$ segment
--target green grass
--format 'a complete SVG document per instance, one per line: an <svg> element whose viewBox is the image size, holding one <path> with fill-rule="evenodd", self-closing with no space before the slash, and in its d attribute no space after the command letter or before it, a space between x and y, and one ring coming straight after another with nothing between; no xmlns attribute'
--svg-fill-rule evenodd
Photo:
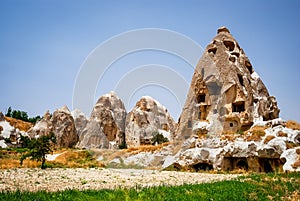
<svg viewBox="0 0 300 201"><path fill-rule="evenodd" d="M147 188L142 189L138 186L134 189L98 190L100 191L90 190L83 191L73 190L69 190L51 193L42 191L33 193L31 192L4 192L0 193L0 200L37 200L41 201L46 200L85 200L89 201L98 200L139 200L143 201L152 200L214 200L289 200L293 197L295 201L300 199L300 173L278 174L272 173L274 174L256 174L240 178L230 181L226 181L195 185L185 185L174 187L168 187L164 186Z"/></svg>

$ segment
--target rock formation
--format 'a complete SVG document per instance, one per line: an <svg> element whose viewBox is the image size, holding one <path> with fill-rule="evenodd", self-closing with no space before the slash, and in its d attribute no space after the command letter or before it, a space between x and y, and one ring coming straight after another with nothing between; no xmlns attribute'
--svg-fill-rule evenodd
<svg viewBox="0 0 300 201"><path fill-rule="evenodd" d="M125 126L126 110L122 101L117 96L113 91L108 94L104 95L100 97L94 107L89 121L86 127L83 131L80 137L80 142L78 143L78 147L85 148L91 147L98 148L105 148L112 147L117 148L121 145L125 143Z"/></svg>
<svg viewBox="0 0 300 201"><path fill-rule="evenodd" d="M43 118L38 122L37 122L35 126L28 131L28 134L32 137L37 137L50 134L52 132L55 134L57 143L56 143L58 147L64 147L66 148L75 146L78 141L78 137L75 126L74 120L69 110L66 106L65 106L60 109L56 110L51 117L51 116L48 110Z"/></svg>
<svg viewBox="0 0 300 201"><path fill-rule="evenodd" d="M126 120L126 142L127 146L132 147L148 144L151 144L151 140L154 132L159 132L169 139L170 142L173 138L173 135L176 128L176 124L173 119L168 112L166 108L157 101L150 97L144 96L138 101L132 111L128 113Z"/></svg>
<svg viewBox="0 0 300 201"><path fill-rule="evenodd" d="M42 119L37 122L34 127L32 127L29 131L28 129L28 133L31 138L47 135L51 132L51 129L52 125L50 119L51 119L51 115L49 111L48 112L47 110Z"/></svg>
<svg viewBox="0 0 300 201"><path fill-rule="evenodd" d="M0 112L0 121L4 121L5 120L4 116L2 112Z"/></svg>
<svg viewBox="0 0 300 201"><path fill-rule="evenodd" d="M285 121L278 118L279 111L275 97L269 95L268 91L260 78L254 70L249 60L243 50L232 36L227 28L223 27L218 30L218 34L207 47L203 55L197 65L192 79L187 99L181 115L176 135L177 144L181 147L175 158L174 166L181 168L199 170L207 170L211 169L224 170L244 169L259 172L267 172L279 170L298 171L300 168L297 162L297 151L300 144L300 130L288 128ZM291 153L291 157L286 153Z"/></svg>
<svg viewBox="0 0 300 201"><path fill-rule="evenodd" d="M72 111L71 114L74 120L76 131L77 134L80 139L80 135L81 135L83 130L85 129L88 122L88 120L85 114L79 110L77 109L76 109Z"/></svg>
<svg viewBox="0 0 300 201"><path fill-rule="evenodd" d="M279 117L279 111L275 97L269 95L268 91L258 75L254 70L248 58L242 49L226 27L222 27L218 29L218 34L206 48L196 67L191 83L189 91L185 105L181 114L179 124L176 133L178 140L183 140L188 138L195 134L197 135L206 134L217 136L226 133L232 133L249 129L255 121L261 120L268 121Z"/></svg>
<svg viewBox="0 0 300 201"><path fill-rule="evenodd" d="M50 127L51 131L55 134L56 138L56 144L60 147L74 147L78 141L78 137L75 126L74 120L69 110L66 106L65 106L60 109L56 110L53 114L50 120L52 125L52 127Z"/></svg>
<svg viewBox="0 0 300 201"><path fill-rule="evenodd" d="M21 135L26 136L27 136L27 133L25 131L21 130L18 128L14 127L15 124L12 124L10 121L18 122L18 126L21 124L27 124L27 122L23 122L23 121L11 118L10 117L8 122L7 119L9 117L5 117L0 111L0 147L4 148L11 147L15 147L18 145Z"/></svg>

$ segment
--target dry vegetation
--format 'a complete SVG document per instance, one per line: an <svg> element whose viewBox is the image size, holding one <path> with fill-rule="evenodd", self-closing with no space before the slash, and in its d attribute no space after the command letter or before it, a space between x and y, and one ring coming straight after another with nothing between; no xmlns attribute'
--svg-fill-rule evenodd
<svg viewBox="0 0 300 201"><path fill-rule="evenodd" d="M66 168L66 167L70 168L74 168L97 167L103 167L104 165L100 162L95 159L92 153L86 150L74 150L60 149L53 153L63 153L54 160L56 161L47 161L47 166L50 167ZM8 150L2 149L4 150L0 150L0 168L2 169L17 168L35 168L40 167L41 163L42 162L38 162L27 159L23 161L23 165L21 167L20 164L20 158L22 154L20 151L22 151L22 149L17 150Z"/></svg>
<svg viewBox="0 0 300 201"><path fill-rule="evenodd" d="M288 120L285 125L286 127L294 130L300 130L300 124L297 122L292 120Z"/></svg>
<svg viewBox="0 0 300 201"><path fill-rule="evenodd" d="M260 141L263 136L265 136L265 131L266 127L262 126L255 126L253 127L248 131L247 132L246 140L249 141Z"/></svg>
<svg viewBox="0 0 300 201"><path fill-rule="evenodd" d="M288 135L282 131L279 131L277 134L278 137L287 137Z"/></svg>
<svg viewBox="0 0 300 201"><path fill-rule="evenodd" d="M33 125L33 124L29 122L27 122L20 120L14 118L8 117L5 116L5 120L12 126L19 129L19 130L27 132L25 131L28 131Z"/></svg>
<svg viewBox="0 0 300 201"><path fill-rule="evenodd" d="M265 144L266 144L270 141L275 138L275 136L270 135L266 136L266 137L263 142Z"/></svg>
<svg viewBox="0 0 300 201"><path fill-rule="evenodd" d="M227 140L232 142L238 137L236 135L230 134L225 134L221 136L221 140Z"/></svg>
<svg viewBox="0 0 300 201"><path fill-rule="evenodd" d="M158 145L144 145L137 147L132 147L125 150L130 153L135 154L142 152L149 152L153 153L153 152L161 150L162 148L170 144L170 142L165 142L167 143L163 143Z"/></svg>

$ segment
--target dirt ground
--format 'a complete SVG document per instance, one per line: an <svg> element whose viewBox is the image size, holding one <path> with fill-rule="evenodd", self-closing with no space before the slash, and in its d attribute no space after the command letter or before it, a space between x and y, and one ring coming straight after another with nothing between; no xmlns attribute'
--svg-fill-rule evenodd
<svg viewBox="0 0 300 201"><path fill-rule="evenodd" d="M86 169L82 168L65 168L67 169L60 168L43 170L35 168L16 168L14 169L10 169L0 170L0 191L14 191L18 189L21 191L37 191L41 190L50 191L56 191L70 189L76 189L80 190L89 189L97 189L132 188L138 188L162 185L168 185L172 186L186 184L194 184L232 179L238 176L237 174L220 174L198 173L153 170L131 169L122 169L90 168Z"/></svg>

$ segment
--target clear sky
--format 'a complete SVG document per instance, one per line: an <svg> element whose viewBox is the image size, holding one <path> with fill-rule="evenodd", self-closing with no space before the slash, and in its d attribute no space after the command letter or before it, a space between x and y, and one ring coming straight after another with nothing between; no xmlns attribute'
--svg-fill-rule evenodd
<svg viewBox="0 0 300 201"><path fill-rule="evenodd" d="M135 29L148 28L155 28L168 29L185 35L205 48L215 35L218 27L225 25L229 29L249 58L255 70L261 77L271 95L276 96L281 112L281 118L300 121L299 95L299 82L300 68L298 59L300 43L300 1L273 1L261 0L237 1L165 0L133 0L129 1L121 0L32 0L0 0L0 111L5 112L10 105L15 109L25 110L31 115L43 115L46 110L52 111L65 105L72 109L72 100L75 81L82 64L93 49L110 38L118 34ZM145 65L153 63L165 65L170 67L180 65L182 61L171 56L146 51L142 54L138 53L117 62L103 78L97 87L94 102L101 95L114 89L116 83L124 74L124 70L129 71L139 65ZM129 104L125 103L127 110L131 110L133 105L141 95L151 95L167 107L176 120L181 110L172 99L172 95L162 88L148 90L149 86L140 89L138 85L136 91ZM176 67L176 71L180 74L189 82L194 71Z"/></svg>

